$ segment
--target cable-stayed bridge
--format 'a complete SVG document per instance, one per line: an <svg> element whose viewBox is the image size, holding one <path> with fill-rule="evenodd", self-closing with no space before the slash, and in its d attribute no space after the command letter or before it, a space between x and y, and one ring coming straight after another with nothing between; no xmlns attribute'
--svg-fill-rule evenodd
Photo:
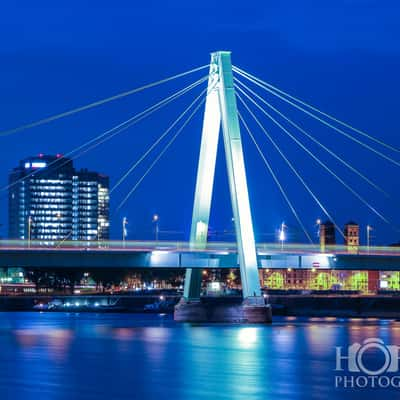
<svg viewBox="0 0 400 400"><path fill-rule="evenodd" d="M388 217L309 148L309 141L336 160L340 165L381 195L389 196L385 189L333 149L289 117L267 99L267 95L277 99L309 117L349 141L372 153L383 161L400 167L395 157L400 150L385 142L330 115L236 66L232 66L230 52L220 51L211 54L211 63L153 83L0 133L0 136L15 134L22 130L40 126L180 78L208 69L208 74L113 127L99 134L65 154L70 159L78 158L155 113L203 84L207 85L144 152L129 167L111 188L110 194L120 187L134 171L146 161L152 160L143 173L115 208L114 213L118 213L190 123L197 112L205 108L189 242L181 248L171 249L160 249L158 243L152 248L121 248L99 244L97 249L92 246L80 248L73 245L67 245L68 237L50 249L37 249L30 242L26 248L5 248L0 251L1 258L11 254L33 255L42 250L48 256L57 252L61 254L85 252L96 257L113 253L144 255L148 260L146 266L153 266L151 259L176 255L180 261L178 266L186 268L185 290L183 300L177 307L177 318L183 320L196 320L196 314L205 315L199 304L201 280L201 260L222 260L224 256L236 255L229 263L240 267L244 301L239 318L256 322L268 319L269 310L261 294L258 270L263 261L255 239L242 143L242 133L248 135L256 150L307 240L312 245L313 239L287 190L282 183L279 172L275 169L264 148L253 132L257 130L268 143L268 149L274 149L310 198L333 224L340 235L345 235L336 221L334 210L329 209L278 141L265 126L265 119L277 127L298 149L306 154L324 171L340 184L377 218L389 225L393 225ZM214 250L209 248L208 237L209 222L218 144L221 127L236 237L236 245L226 249ZM310 249L305 255L300 246L289 251L281 246L280 250L266 250L271 257L277 252L298 258L299 266L303 265L302 257L323 257L325 267L336 267L335 260L342 256L338 248L331 254ZM397 254L377 254L369 245L365 254L357 254L362 259L385 257L396 259ZM19 181L1 188L5 192ZM22 179L30 179L34 171ZM284 223L280 232L284 234Z"/></svg>

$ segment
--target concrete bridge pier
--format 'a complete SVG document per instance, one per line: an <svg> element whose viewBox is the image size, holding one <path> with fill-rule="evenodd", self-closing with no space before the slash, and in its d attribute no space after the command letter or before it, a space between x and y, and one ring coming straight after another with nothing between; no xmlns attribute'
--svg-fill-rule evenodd
<svg viewBox="0 0 400 400"><path fill-rule="evenodd" d="M266 303L266 299L262 296L254 296L248 297L239 302L233 302L232 299L225 299L221 297L212 298L208 297L200 297L201 288L202 272L201 268L188 268L186 271L184 295L175 307L174 314L174 320L178 322L205 323L213 322L226 323L267 323L272 322L272 310L270 305Z"/></svg>
<svg viewBox="0 0 400 400"><path fill-rule="evenodd" d="M175 307L174 320L178 322L205 323L211 322L228 323L268 323L272 322L272 316L271 305L265 304L264 299L256 305L253 301L244 300L238 304L228 304L217 301L213 302L212 299L203 300L188 300L183 297Z"/></svg>

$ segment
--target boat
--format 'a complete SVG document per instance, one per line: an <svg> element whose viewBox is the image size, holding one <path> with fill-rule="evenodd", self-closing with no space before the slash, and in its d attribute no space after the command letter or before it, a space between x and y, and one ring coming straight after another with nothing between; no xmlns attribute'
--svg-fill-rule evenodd
<svg viewBox="0 0 400 400"><path fill-rule="evenodd" d="M73 301L69 300L65 301L58 299L54 299L47 303L41 302L33 306L33 311L44 311L51 312L49 311L64 312L95 312L99 313L110 312L123 312L127 311L126 307L122 306L118 304L119 299L116 299L113 303L109 303L103 304L98 301L93 302L83 301L78 299Z"/></svg>

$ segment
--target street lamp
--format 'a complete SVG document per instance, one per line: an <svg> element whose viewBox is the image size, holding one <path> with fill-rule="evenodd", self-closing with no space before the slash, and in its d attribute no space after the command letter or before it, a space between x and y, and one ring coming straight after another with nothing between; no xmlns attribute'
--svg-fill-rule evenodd
<svg viewBox="0 0 400 400"><path fill-rule="evenodd" d="M317 231L317 237L320 237L320 232L321 224L322 222L320 218L319 217L316 221L316 225L318 230Z"/></svg>
<svg viewBox="0 0 400 400"><path fill-rule="evenodd" d="M122 239L125 247L125 243L127 235L127 230L126 226L128 223L127 218L125 217L123 217L122 224Z"/></svg>
<svg viewBox="0 0 400 400"><path fill-rule="evenodd" d="M370 232L373 230L372 226L369 225L368 224L366 229L367 231L367 249L369 255L370 249Z"/></svg>
<svg viewBox="0 0 400 400"><path fill-rule="evenodd" d="M281 250L283 250L284 241L286 240L285 229L287 226L282 221L281 226L279 232L279 239L281 243Z"/></svg>
<svg viewBox="0 0 400 400"><path fill-rule="evenodd" d="M153 217L152 221L155 225L155 240L158 241L159 231L159 218L158 214L154 214Z"/></svg>
<svg viewBox="0 0 400 400"><path fill-rule="evenodd" d="M28 219L28 247L30 247L31 243L31 236L32 222L32 218L29 214Z"/></svg>

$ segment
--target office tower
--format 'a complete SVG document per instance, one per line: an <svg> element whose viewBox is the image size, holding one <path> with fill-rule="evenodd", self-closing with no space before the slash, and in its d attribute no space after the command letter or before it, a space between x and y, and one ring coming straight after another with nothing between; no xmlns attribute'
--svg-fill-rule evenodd
<svg viewBox="0 0 400 400"><path fill-rule="evenodd" d="M109 182L108 177L85 169L79 171L74 168L72 160L59 155L54 156L41 154L36 157L30 157L20 161L19 166L13 169L9 178L9 237L15 239L36 240L44 244L52 245L68 240L104 240L109 238Z"/></svg>

